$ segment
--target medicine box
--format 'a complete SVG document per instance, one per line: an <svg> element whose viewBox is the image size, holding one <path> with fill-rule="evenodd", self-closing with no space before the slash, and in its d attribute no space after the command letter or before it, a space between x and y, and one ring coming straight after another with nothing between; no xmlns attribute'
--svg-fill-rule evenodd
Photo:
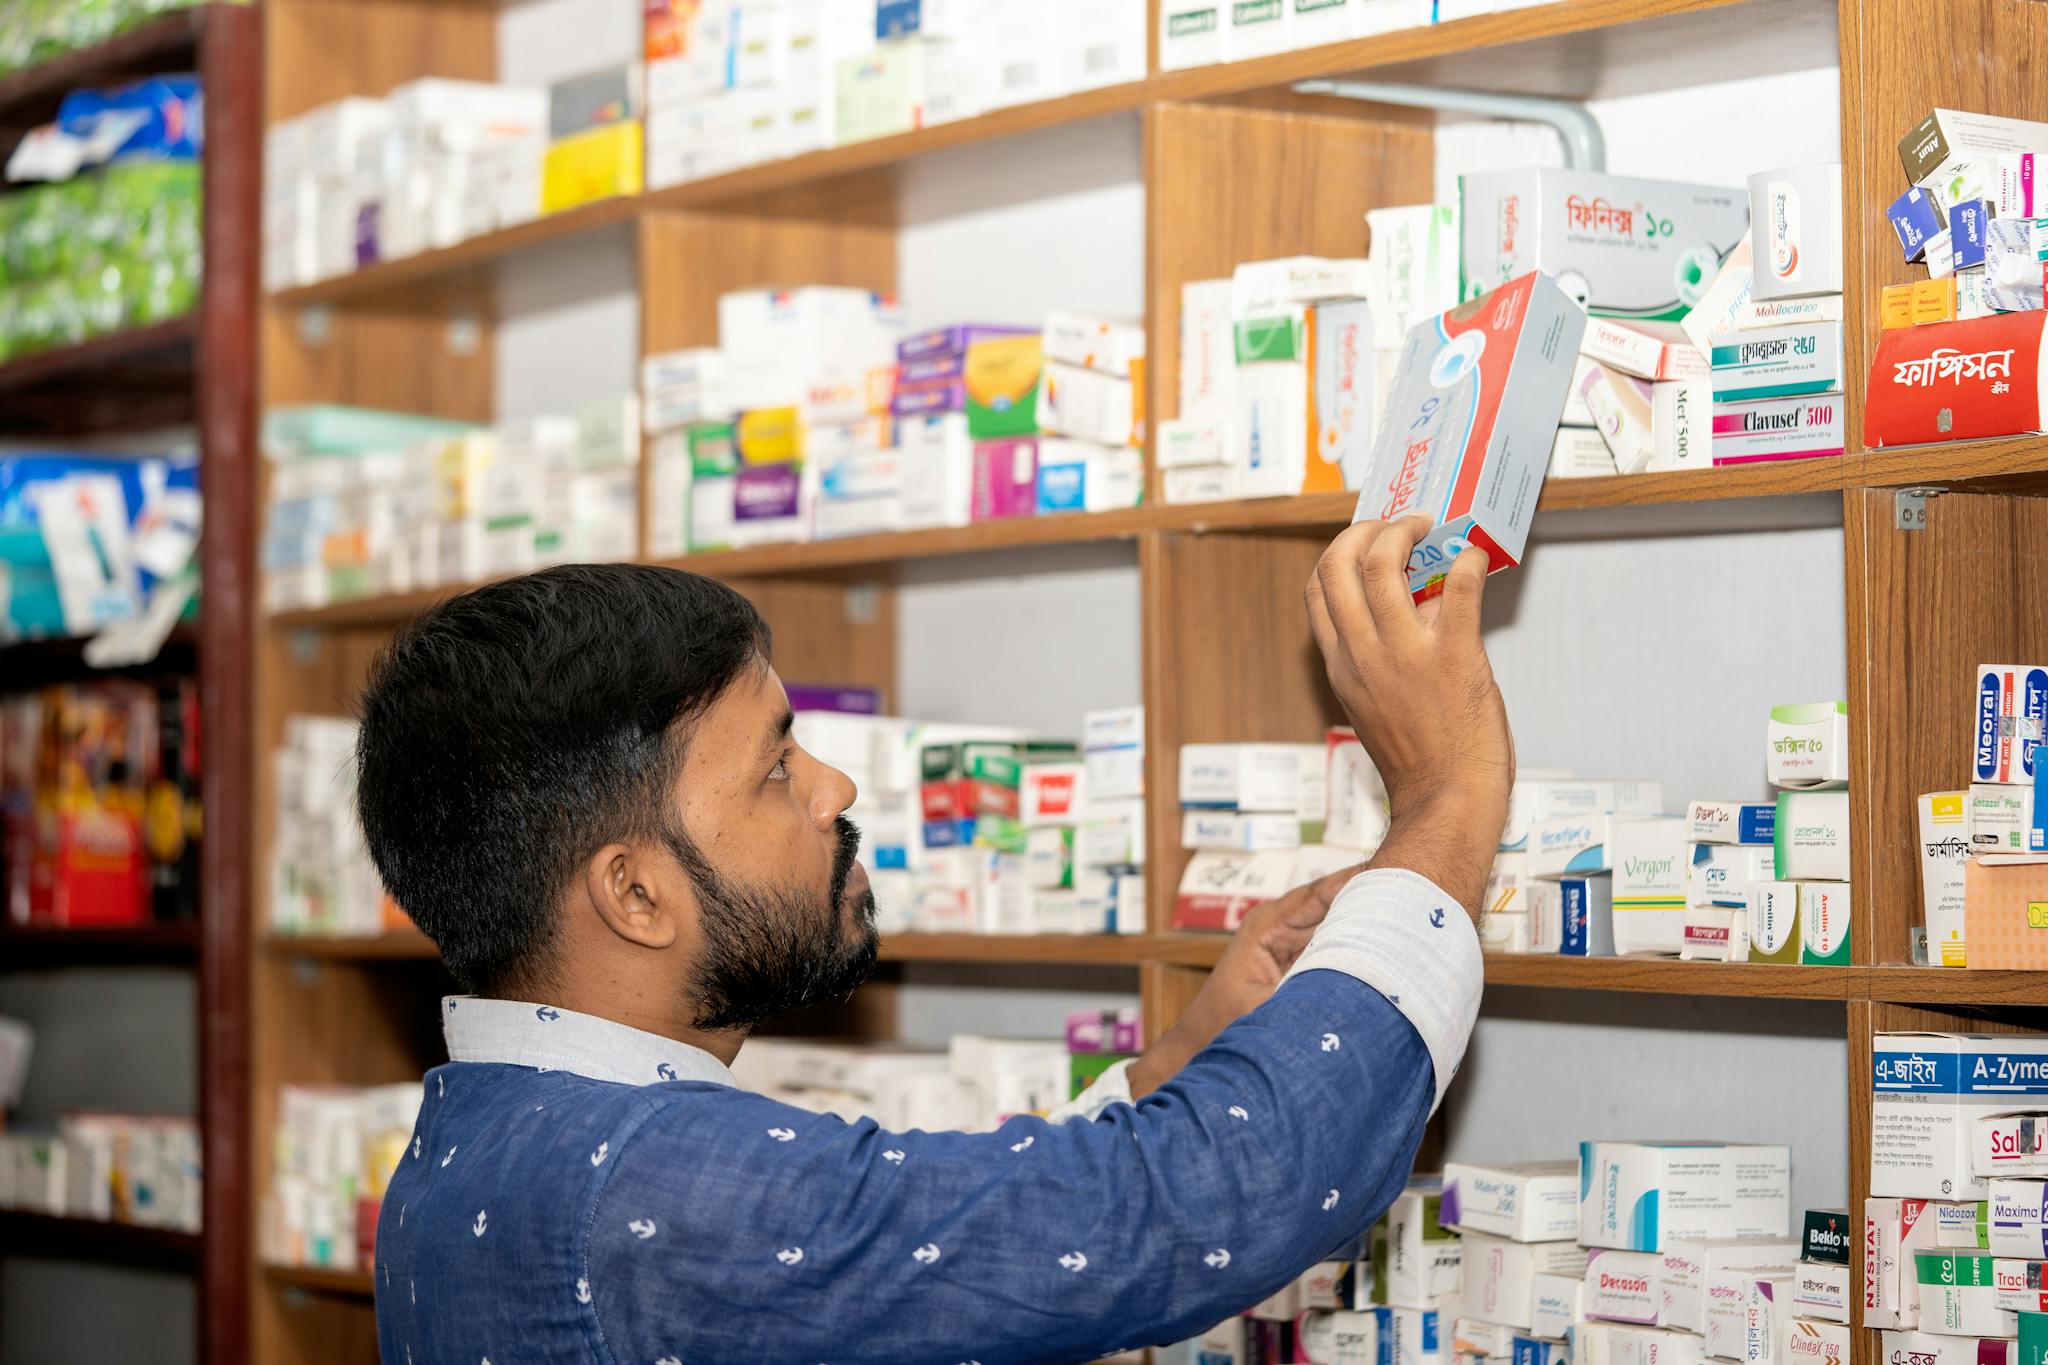
<svg viewBox="0 0 2048 1365"><path fill-rule="evenodd" d="M1595 317L1590 319L1580 347L1580 355L1612 370L1648 381L1662 381L1705 376L1710 372L1706 357L1679 324L1626 321Z"/></svg>
<svg viewBox="0 0 2048 1365"><path fill-rule="evenodd" d="M1987 783L1972 784L1966 796L1968 839L1972 856L2024 853L2031 788Z"/></svg>
<svg viewBox="0 0 2048 1365"><path fill-rule="evenodd" d="M1772 1356L1777 1338L1777 1325L1780 1318L1788 1316L1792 1285L1792 1273L1758 1273L1749 1285L1745 1313L1745 1360L1752 1365L1775 1365Z"/></svg>
<svg viewBox="0 0 2048 1365"><path fill-rule="evenodd" d="M1566 283L1566 293L1592 314L1646 320L1678 321L1700 299L1724 258L1741 240L1749 220L1747 195L1740 190L1566 170L1533 168L1463 176L1459 182L1462 232L1461 287L1464 297L1473 297L1535 268Z"/></svg>
<svg viewBox="0 0 2048 1365"><path fill-rule="evenodd" d="M1794 964L1800 962L1801 942L1798 915L1800 887L1791 881L1773 881L1752 886L1748 911L1749 961Z"/></svg>
<svg viewBox="0 0 2048 1365"><path fill-rule="evenodd" d="M1648 381L1596 364L1579 385L1578 394L1612 456L1618 472L1631 475L1647 470L1656 453L1654 386Z"/></svg>
<svg viewBox="0 0 2048 1365"><path fill-rule="evenodd" d="M1663 1253L1603 1250L1592 1253L1586 1266L1582 1304L1586 1318L1653 1326L1660 1324L1664 1298L1661 1284Z"/></svg>
<svg viewBox="0 0 2048 1365"><path fill-rule="evenodd" d="M1411 1184L1397 1197L1372 1232L1373 1302L1393 1307L1414 1308L1436 1303L1459 1290L1462 1249L1460 1239L1440 1224L1441 1185L1433 1180Z"/></svg>
<svg viewBox="0 0 2048 1365"><path fill-rule="evenodd" d="M1845 792L1780 792L1772 858L1780 882L1847 882L1849 878L1849 794Z"/></svg>
<svg viewBox="0 0 2048 1365"><path fill-rule="evenodd" d="M1183 807L1290 814L1304 820L1322 819L1326 790L1325 748L1319 744L1228 744L1206 743L1182 745L1179 770L1180 800Z"/></svg>
<svg viewBox="0 0 2048 1365"><path fill-rule="evenodd" d="M1578 1178L1575 1161L1489 1164L1446 1162L1443 1176L1440 1217L1446 1226L1526 1242L1570 1241L1577 1235Z"/></svg>
<svg viewBox="0 0 2048 1365"><path fill-rule="evenodd" d="M1581 1142L1580 1243L1585 1246L1660 1252L1666 1239L1786 1237L1790 1228L1790 1150L1783 1146L1706 1143Z"/></svg>
<svg viewBox="0 0 2048 1365"><path fill-rule="evenodd" d="M1851 890L1848 884L1840 882L1801 882L1799 889L1799 916L1800 962L1805 965L1848 965L1851 959L1852 920L1851 913Z"/></svg>
<svg viewBox="0 0 2048 1365"><path fill-rule="evenodd" d="M1931 1332L1886 1330L1881 1334L1879 1359L1888 1362L1896 1360L1905 1365L2019 1365L2018 1342L2012 1339L1987 1339L1965 1336L1950 1336Z"/></svg>
<svg viewBox="0 0 2048 1365"><path fill-rule="evenodd" d="M1968 944L1969 967L2035 970L2048 966L2048 855L1995 855L1971 859L1965 873L1965 938Z"/></svg>
<svg viewBox="0 0 2048 1365"><path fill-rule="evenodd" d="M1181 842L1182 849L1250 852L1295 850L1304 845L1303 824L1294 814L1247 814L1230 811L1190 809L1183 812Z"/></svg>
<svg viewBox="0 0 2048 1365"><path fill-rule="evenodd" d="M2001 1256L2040 1259L2048 1255L2048 1184L2040 1180L1993 1178L1988 1181L1987 1215L1987 1249Z"/></svg>
<svg viewBox="0 0 2048 1365"><path fill-rule="evenodd" d="M1842 391L1845 386L1841 322L1817 322L1745 332L1734 332L1715 339L1711 355L1715 400L1721 403L1777 398Z"/></svg>
<svg viewBox="0 0 2048 1365"><path fill-rule="evenodd" d="M1614 825L1609 853L1613 871L1613 921L1616 954L1644 953L1676 956L1683 948L1688 876L1692 863L1688 821L1680 816L1649 819L1618 819Z"/></svg>
<svg viewBox="0 0 2048 1365"><path fill-rule="evenodd" d="M1839 322L1843 320L1844 312L1840 294L1768 300L1751 299L1737 310L1735 324L1738 330L1759 330L1772 327L1819 322Z"/></svg>
<svg viewBox="0 0 2048 1365"><path fill-rule="evenodd" d="M1539 1274L1532 1281L1533 1303L1531 1333L1538 1338L1561 1339L1567 1337L1575 1328L1582 1316L1584 1281L1582 1276ZM1576 1235L1576 1199L1574 1195L1573 1228Z"/></svg>
<svg viewBox="0 0 2048 1365"><path fill-rule="evenodd" d="M1979 665L1974 696L1972 775L1976 783L2027 783L2034 779L2033 750L2043 739L2044 722L2048 722L2048 665Z"/></svg>
<svg viewBox="0 0 2048 1365"><path fill-rule="evenodd" d="M1795 1267L1790 1312L1796 1316L1846 1325L1851 1321L1850 1266L1845 1263L1803 1261Z"/></svg>
<svg viewBox="0 0 2048 1365"><path fill-rule="evenodd" d="M1778 1338L1774 1357L1775 1365L1848 1365L1851 1355L1851 1329L1847 1324L1784 1313L1777 1321Z"/></svg>
<svg viewBox="0 0 2048 1365"><path fill-rule="evenodd" d="M1555 899L1546 901L1556 919L1556 940L1552 945L1561 956L1604 957L1614 955L1611 878L1606 876L1574 876L1560 879ZM1545 946L1539 937L1538 951ZM1540 934L1542 927L1540 921L1535 927ZM1543 912L1539 910L1531 913L1540 916Z"/></svg>
<svg viewBox="0 0 2048 1365"><path fill-rule="evenodd" d="M1366 298L1370 275L1364 259L1299 256L1240 263L1233 273L1231 307L1234 320L1247 321L1302 308L1327 300Z"/></svg>
<svg viewBox="0 0 2048 1365"><path fill-rule="evenodd" d="M1798 1240L1788 1237L1738 1238L1668 1238L1665 1243L1659 1280L1662 1301L1660 1315L1661 1325L1705 1335L1710 1303L1707 1289L1713 1277L1740 1271L1787 1267L1798 1258Z"/></svg>
<svg viewBox="0 0 2048 1365"><path fill-rule="evenodd" d="M1920 1330L1946 1335L2011 1336L2018 1330L2014 1313L2001 1307L1994 1275L1995 1256L1987 1251L1918 1251L1913 1257L1920 1304Z"/></svg>
<svg viewBox="0 0 2048 1365"><path fill-rule="evenodd" d="M1767 734L1767 779L1776 787L1799 790L1845 787L1848 781L1848 717L1846 701L1777 706L1772 709Z"/></svg>
<svg viewBox="0 0 2048 1365"><path fill-rule="evenodd" d="M1841 293L1843 287L1841 199L1841 167L1838 162L1758 172L1748 178L1753 233L1760 247L1752 292L1755 299L1766 300Z"/></svg>
<svg viewBox="0 0 2048 1365"><path fill-rule="evenodd" d="M1551 479L1613 476L1619 472L1614 456L1605 438L1597 429L1565 426L1559 428L1553 443L1547 475Z"/></svg>
<svg viewBox="0 0 2048 1365"><path fill-rule="evenodd" d="M1685 943L1680 955L1686 961L1746 961L1748 956L1747 901L1743 906L1731 908L1713 905L1689 904L1686 914Z"/></svg>
<svg viewBox="0 0 2048 1365"><path fill-rule="evenodd" d="M1774 849L1751 846L1699 844L1692 846L1692 863L1687 884L1687 906L1715 906L1728 909L1747 908L1750 890L1755 884L1776 880Z"/></svg>
<svg viewBox="0 0 2048 1365"><path fill-rule="evenodd" d="M1908 262L1920 261L1926 256L1929 242L1946 229L1946 220L1934 197L1925 188L1913 187L1897 198L1887 207L1887 216Z"/></svg>
<svg viewBox="0 0 2048 1365"><path fill-rule="evenodd" d="M1707 287L1691 310L1680 321L1680 326L1702 356L1709 355L1714 338L1734 329L1753 292L1753 263L1752 234L1746 231L1740 241L1721 260Z"/></svg>
<svg viewBox="0 0 2048 1365"><path fill-rule="evenodd" d="M1846 403L1840 393L1716 404L1712 410L1711 460L1715 466L1842 455L1845 448Z"/></svg>
<svg viewBox="0 0 2048 1365"><path fill-rule="evenodd" d="M1532 823L1567 816L1596 814L1609 811L1633 815L1655 815L1663 806L1661 783L1650 782L1574 780L1566 769L1524 769L1511 788L1508 822L1500 846L1504 849L1525 850Z"/></svg>
<svg viewBox="0 0 2048 1365"><path fill-rule="evenodd" d="M1537 1273L1554 1274L1585 1273L1588 1252L1570 1241L1521 1242L1468 1231L1463 1237L1460 1312L1484 1322L1529 1329L1533 1316L1534 1302L1533 1278Z"/></svg>
<svg viewBox="0 0 2048 1365"><path fill-rule="evenodd" d="M2014 153L2048 152L2048 124L1987 114L1936 108L1899 141L1899 151L1908 181L1917 186L1937 186L1973 163Z"/></svg>
<svg viewBox="0 0 2048 1365"><path fill-rule="evenodd" d="M1648 469L1659 472L1710 467L1714 462L1712 386L1705 376L1653 384L1652 389L1652 429L1654 448Z"/></svg>
<svg viewBox="0 0 2048 1365"><path fill-rule="evenodd" d="M1970 852L1966 791L1923 794L1918 800L1923 916L1930 966L1965 967L1964 906L1965 864Z"/></svg>
<svg viewBox="0 0 2048 1365"><path fill-rule="evenodd" d="M1045 362L1076 366L1124 379L1133 378L1133 364L1142 362L1145 355L1145 332L1141 325L1097 318L1057 309L1047 315L1043 335Z"/></svg>
<svg viewBox="0 0 2048 1365"><path fill-rule="evenodd" d="M1608 871L1612 865L1610 854L1617 817L1610 811L1595 814L1567 816L1533 823L1528 841L1529 873L1535 877L1580 876Z"/></svg>
<svg viewBox="0 0 2048 1365"><path fill-rule="evenodd" d="M1694 801L1687 810L1688 838L1695 843L1732 845L1772 845L1776 807L1770 803Z"/></svg>
<svg viewBox="0 0 2048 1365"><path fill-rule="evenodd" d="M1871 1178L1873 1195L1950 1199L1983 1199L1987 1193L1986 1183L1974 1174L1972 1158L1975 1119L2040 1102L2048 1095L2048 1036L1897 1033L1877 1035L1873 1065L1873 1141Z"/></svg>
<svg viewBox="0 0 2048 1365"><path fill-rule="evenodd" d="M2043 1284L2043 1272L2048 1266L2038 1259L2021 1259L2000 1257L1993 1264L1993 1276L2000 1307L2008 1311L2025 1314L2048 1314L2048 1287Z"/></svg>
<svg viewBox="0 0 2048 1365"><path fill-rule="evenodd" d="M1888 446L2034 433L2042 429L2048 402L2043 396L2048 374L2041 365L2043 332L2048 314L2031 310L1881 332L1869 380L1864 430L1871 446Z"/></svg>
<svg viewBox="0 0 2048 1365"><path fill-rule="evenodd" d="M1376 850L1388 828L1388 809L1383 783L1363 746L1349 727L1334 727L1326 731L1325 744L1327 754L1326 799L1327 818L1321 839L1327 844L1364 851Z"/></svg>
<svg viewBox="0 0 2048 1365"><path fill-rule="evenodd" d="M1530 273L1505 283L1497 291L1416 326L1404 342L1353 520L1389 520L1420 511L1437 523L1409 559L1409 587L1420 599L1437 592L1453 558L1469 545L1485 550L1492 571L1520 561L1586 319L1548 276Z"/></svg>
<svg viewBox="0 0 2048 1365"><path fill-rule="evenodd" d="M1083 715L1082 748L1091 800L1141 798L1144 794L1144 758L1145 752L1144 709L1141 705L1087 712Z"/></svg>

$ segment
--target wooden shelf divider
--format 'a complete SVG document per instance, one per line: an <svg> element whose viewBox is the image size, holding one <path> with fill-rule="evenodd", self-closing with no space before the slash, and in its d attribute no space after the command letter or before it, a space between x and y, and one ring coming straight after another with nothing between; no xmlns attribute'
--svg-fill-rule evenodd
<svg viewBox="0 0 2048 1365"><path fill-rule="evenodd" d="M107 1263L188 1273L198 1267L201 1247L201 1235L172 1229L48 1215L18 1210L0 1210L0 1259L15 1256Z"/></svg>

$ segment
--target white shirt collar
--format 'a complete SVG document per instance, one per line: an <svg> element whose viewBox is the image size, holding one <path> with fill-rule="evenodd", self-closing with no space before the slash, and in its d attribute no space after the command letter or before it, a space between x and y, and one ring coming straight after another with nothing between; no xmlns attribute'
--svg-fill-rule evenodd
<svg viewBox="0 0 2048 1365"><path fill-rule="evenodd" d="M631 1085L645 1085L676 1081L700 1081L737 1089L739 1084L724 1064L702 1049L601 1018L531 1003L467 996L447 996L443 1003L444 1035L451 1061L518 1065L543 1070L558 1070L600 1081Z"/></svg>

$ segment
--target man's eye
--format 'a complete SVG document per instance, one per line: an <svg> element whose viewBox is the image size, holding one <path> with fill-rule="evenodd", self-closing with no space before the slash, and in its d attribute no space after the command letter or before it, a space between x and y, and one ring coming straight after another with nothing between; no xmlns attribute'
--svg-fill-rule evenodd
<svg viewBox="0 0 2048 1365"><path fill-rule="evenodd" d="M787 758L778 761L769 774L770 780L781 781L786 781L789 777Z"/></svg>

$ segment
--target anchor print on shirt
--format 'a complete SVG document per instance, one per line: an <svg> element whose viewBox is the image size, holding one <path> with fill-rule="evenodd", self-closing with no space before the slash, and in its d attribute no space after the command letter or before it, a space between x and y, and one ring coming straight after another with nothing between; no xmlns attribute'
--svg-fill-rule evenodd
<svg viewBox="0 0 2048 1365"><path fill-rule="evenodd" d="M1429 921L1432 927L1439 929L1443 928L1446 922L1446 914L1443 907L1439 906L1432 909L1429 916Z"/></svg>
<svg viewBox="0 0 2048 1365"><path fill-rule="evenodd" d="M665 1356L655 1362L655 1365L682 1365L680 1358L675 1356Z"/></svg>
<svg viewBox="0 0 2048 1365"><path fill-rule="evenodd" d="M575 1285L575 1295L579 1304L588 1305L593 1301L588 1278L579 1278Z"/></svg>
<svg viewBox="0 0 2048 1365"><path fill-rule="evenodd" d="M793 1267L801 1263L804 1258L803 1248L789 1248L776 1252L776 1259L785 1266Z"/></svg>
<svg viewBox="0 0 2048 1365"><path fill-rule="evenodd" d="M1014 1153L1021 1153L1034 1145L1035 1137L1031 1136L1026 1136L1023 1140L1018 1143L1011 1145L1010 1150Z"/></svg>
<svg viewBox="0 0 2048 1365"><path fill-rule="evenodd" d="M655 1221L651 1219L636 1219L629 1222L627 1226L630 1232L643 1241L651 1239L656 1235L657 1229Z"/></svg>
<svg viewBox="0 0 2048 1365"><path fill-rule="evenodd" d="M441 1162L441 1167L446 1168L452 1161L452 1159L458 1149L456 1145L452 1145L449 1151L444 1157Z"/></svg>
<svg viewBox="0 0 2048 1365"><path fill-rule="evenodd" d="M1321 1204L1322 1210L1326 1212L1334 1209L1340 1201L1340 1195L1338 1189L1331 1189Z"/></svg>
<svg viewBox="0 0 2048 1365"><path fill-rule="evenodd" d="M1340 1049L1341 1041L1338 1035L1333 1032L1323 1034L1320 1043L1321 1050L1325 1052L1334 1052Z"/></svg>
<svg viewBox="0 0 2048 1365"><path fill-rule="evenodd" d="M785 1143L793 1141L796 1135L792 1129L778 1127L767 1130L767 1135L776 1141Z"/></svg>
<svg viewBox="0 0 2048 1365"><path fill-rule="evenodd" d="M481 1238L485 1233L487 1225L487 1211L480 1210L472 1226L472 1231L477 1238Z"/></svg>
<svg viewBox="0 0 2048 1365"><path fill-rule="evenodd" d="M1245 1122L1249 1121L1249 1112L1239 1105L1231 1105L1227 1111L1228 1115Z"/></svg>
<svg viewBox="0 0 2048 1365"><path fill-rule="evenodd" d="M536 1009L536 1018L542 1022L554 1022L561 1017L559 1011L551 1007L541 1006Z"/></svg>
<svg viewBox="0 0 2048 1365"><path fill-rule="evenodd" d="M1059 1264L1070 1271L1078 1274L1087 1267L1088 1261L1085 1255L1077 1250L1059 1258Z"/></svg>
<svg viewBox="0 0 2048 1365"><path fill-rule="evenodd" d="M595 1168L601 1166L608 1155L609 1147L608 1141L600 1143L599 1148L590 1156L590 1164Z"/></svg>
<svg viewBox="0 0 2048 1365"><path fill-rule="evenodd" d="M912 1253L913 1259L922 1265L929 1265L937 1262L941 1257L941 1251L936 1245L929 1243L918 1248Z"/></svg>
<svg viewBox="0 0 2048 1365"><path fill-rule="evenodd" d="M664 1081L672 1082L678 1080L678 1074L674 1066L668 1062L661 1062L657 1068L657 1076Z"/></svg>
<svg viewBox="0 0 2048 1365"><path fill-rule="evenodd" d="M1231 1256L1228 1250L1223 1248L1218 1248L1203 1257L1204 1263L1214 1269L1220 1270L1228 1267L1231 1261Z"/></svg>
<svg viewBox="0 0 2048 1365"><path fill-rule="evenodd" d="M896 1165L901 1165L907 1156L903 1151L892 1149L882 1153L882 1159Z"/></svg>

